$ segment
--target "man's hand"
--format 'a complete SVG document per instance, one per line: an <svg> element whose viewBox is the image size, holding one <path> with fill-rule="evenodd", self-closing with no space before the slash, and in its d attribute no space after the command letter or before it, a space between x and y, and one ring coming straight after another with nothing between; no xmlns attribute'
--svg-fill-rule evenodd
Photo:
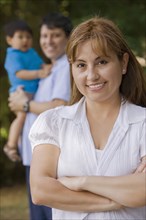
<svg viewBox="0 0 146 220"><path fill-rule="evenodd" d="M27 96L21 87L20 87L16 90L17 91L13 93L9 96L8 100L9 104L8 105L11 110L12 111L16 112L19 111L23 111L23 107L26 102L28 101L28 97Z"/></svg>

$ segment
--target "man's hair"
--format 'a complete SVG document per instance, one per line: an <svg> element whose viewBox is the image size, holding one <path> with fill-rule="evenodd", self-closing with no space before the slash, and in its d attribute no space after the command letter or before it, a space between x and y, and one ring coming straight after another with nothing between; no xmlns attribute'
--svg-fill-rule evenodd
<svg viewBox="0 0 146 220"><path fill-rule="evenodd" d="M32 36L32 33L33 35L32 30L26 22L22 20L14 20L16 21L12 21L5 25L4 27L4 31L7 37L8 36L13 37L13 35L16 33L14 32L21 31L25 31L31 34Z"/></svg>
<svg viewBox="0 0 146 220"><path fill-rule="evenodd" d="M50 29L59 28L63 29L67 37L69 36L72 30L73 26L71 20L70 21L69 17L67 17L59 13L58 13L52 12L54 13L49 13L45 16L43 18L40 25L41 28L44 24L45 25Z"/></svg>

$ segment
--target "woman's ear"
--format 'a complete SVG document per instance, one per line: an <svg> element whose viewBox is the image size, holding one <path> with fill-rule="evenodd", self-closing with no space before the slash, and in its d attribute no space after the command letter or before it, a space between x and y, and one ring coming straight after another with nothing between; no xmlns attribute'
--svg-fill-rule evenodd
<svg viewBox="0 0 146 220"><path fill-rule="evenodd" d="M8 36L6 36L6 40L7 44L11 46L12 41L12 37Z"/></svg>
<svg viewBox="0 0 146 220"><path fill-rule="evenodd" d="M122 62L123 74L126 74L127 70L127 68L129 60L129 54L128 53L124 53Z"/></svg>

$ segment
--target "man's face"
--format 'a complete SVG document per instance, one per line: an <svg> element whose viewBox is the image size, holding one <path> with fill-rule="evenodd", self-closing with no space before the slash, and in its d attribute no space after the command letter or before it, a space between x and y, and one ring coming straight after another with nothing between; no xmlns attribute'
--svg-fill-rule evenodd
<svg viewBox="0 0 146 220"><path fill-rule="evenodd" d="M65 49L66 45L68 39L63 29L59 28L56 28L50 29L45 25L44 24L41 28L40 33L40 45L42 50L46 57L52 59L50 60L54 61L59 57L65 53Z"/></svg>

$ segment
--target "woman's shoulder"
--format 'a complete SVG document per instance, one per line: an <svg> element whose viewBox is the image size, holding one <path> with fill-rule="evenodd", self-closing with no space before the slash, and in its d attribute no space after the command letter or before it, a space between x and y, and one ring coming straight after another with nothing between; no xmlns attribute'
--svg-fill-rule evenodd
<svg viewBox="0 0 146 220"><path fill-rule="evenodd" d="M49 115L53 117L60 118L67 118L69 119L73 117L73 116L76 112L78 106L77 102L76 104L69 106L71 105L65 105L64 107L64 105L56 107L52 109L46 111L42 113L44 116L45 117Z"/></svg>
<svg viewBox="0 0 146 220"><path fill-rule="evenodd" d="M57 107L56 107L45 111L41 113L38 117L38 118L45 119L43 118L47 119L45 118L55 119L64 118L64 116L66 116L70 114L71 110L73 107L71 106L66 106L62 105Z"/></svg>
<svg viewBox="0 0 146 220"><path fill-rule="evenodd" d="M39 115L41 116L39 117L46 118L50 118L52 120L57 119L55 120L68 119L66 120L70 119L69 120L75 119L74 118L76 115L80 107L81 103L82 102L78 102L72 105L65 105L64 107L64 105L53 108L54 109L47 110Z"/></svg>
<svg viewBox="0 0 146 220"><path fill-rule="evenodd" d="M129 110L131 111L135 110L133 111L140 112L145 112L146 111L146 107L144 107L131 103L127 101L127 105Z"/></svg>
<svg viewBox="0 0 146 220"><path fill-rule="evenodd" d="M129 121L133 121L134 120L136 122L142 121L146 121L146 107L142 107L131 103L127 102L127 110Z"/></svg>
<svg viewBox="0 0 146 220"><path fill-rule="evenodd" d="M37 128L42 128L49 129L53 130L57 132L57 131L62 125L64 121L68 122L68 119L71 119L71 117L70 113L72 112L71 109L75 107L73 106L65 106L61 105L63 106L56 107L45 111L40 114L35 121L32 127L33 127L34 131Z"/></svg>

